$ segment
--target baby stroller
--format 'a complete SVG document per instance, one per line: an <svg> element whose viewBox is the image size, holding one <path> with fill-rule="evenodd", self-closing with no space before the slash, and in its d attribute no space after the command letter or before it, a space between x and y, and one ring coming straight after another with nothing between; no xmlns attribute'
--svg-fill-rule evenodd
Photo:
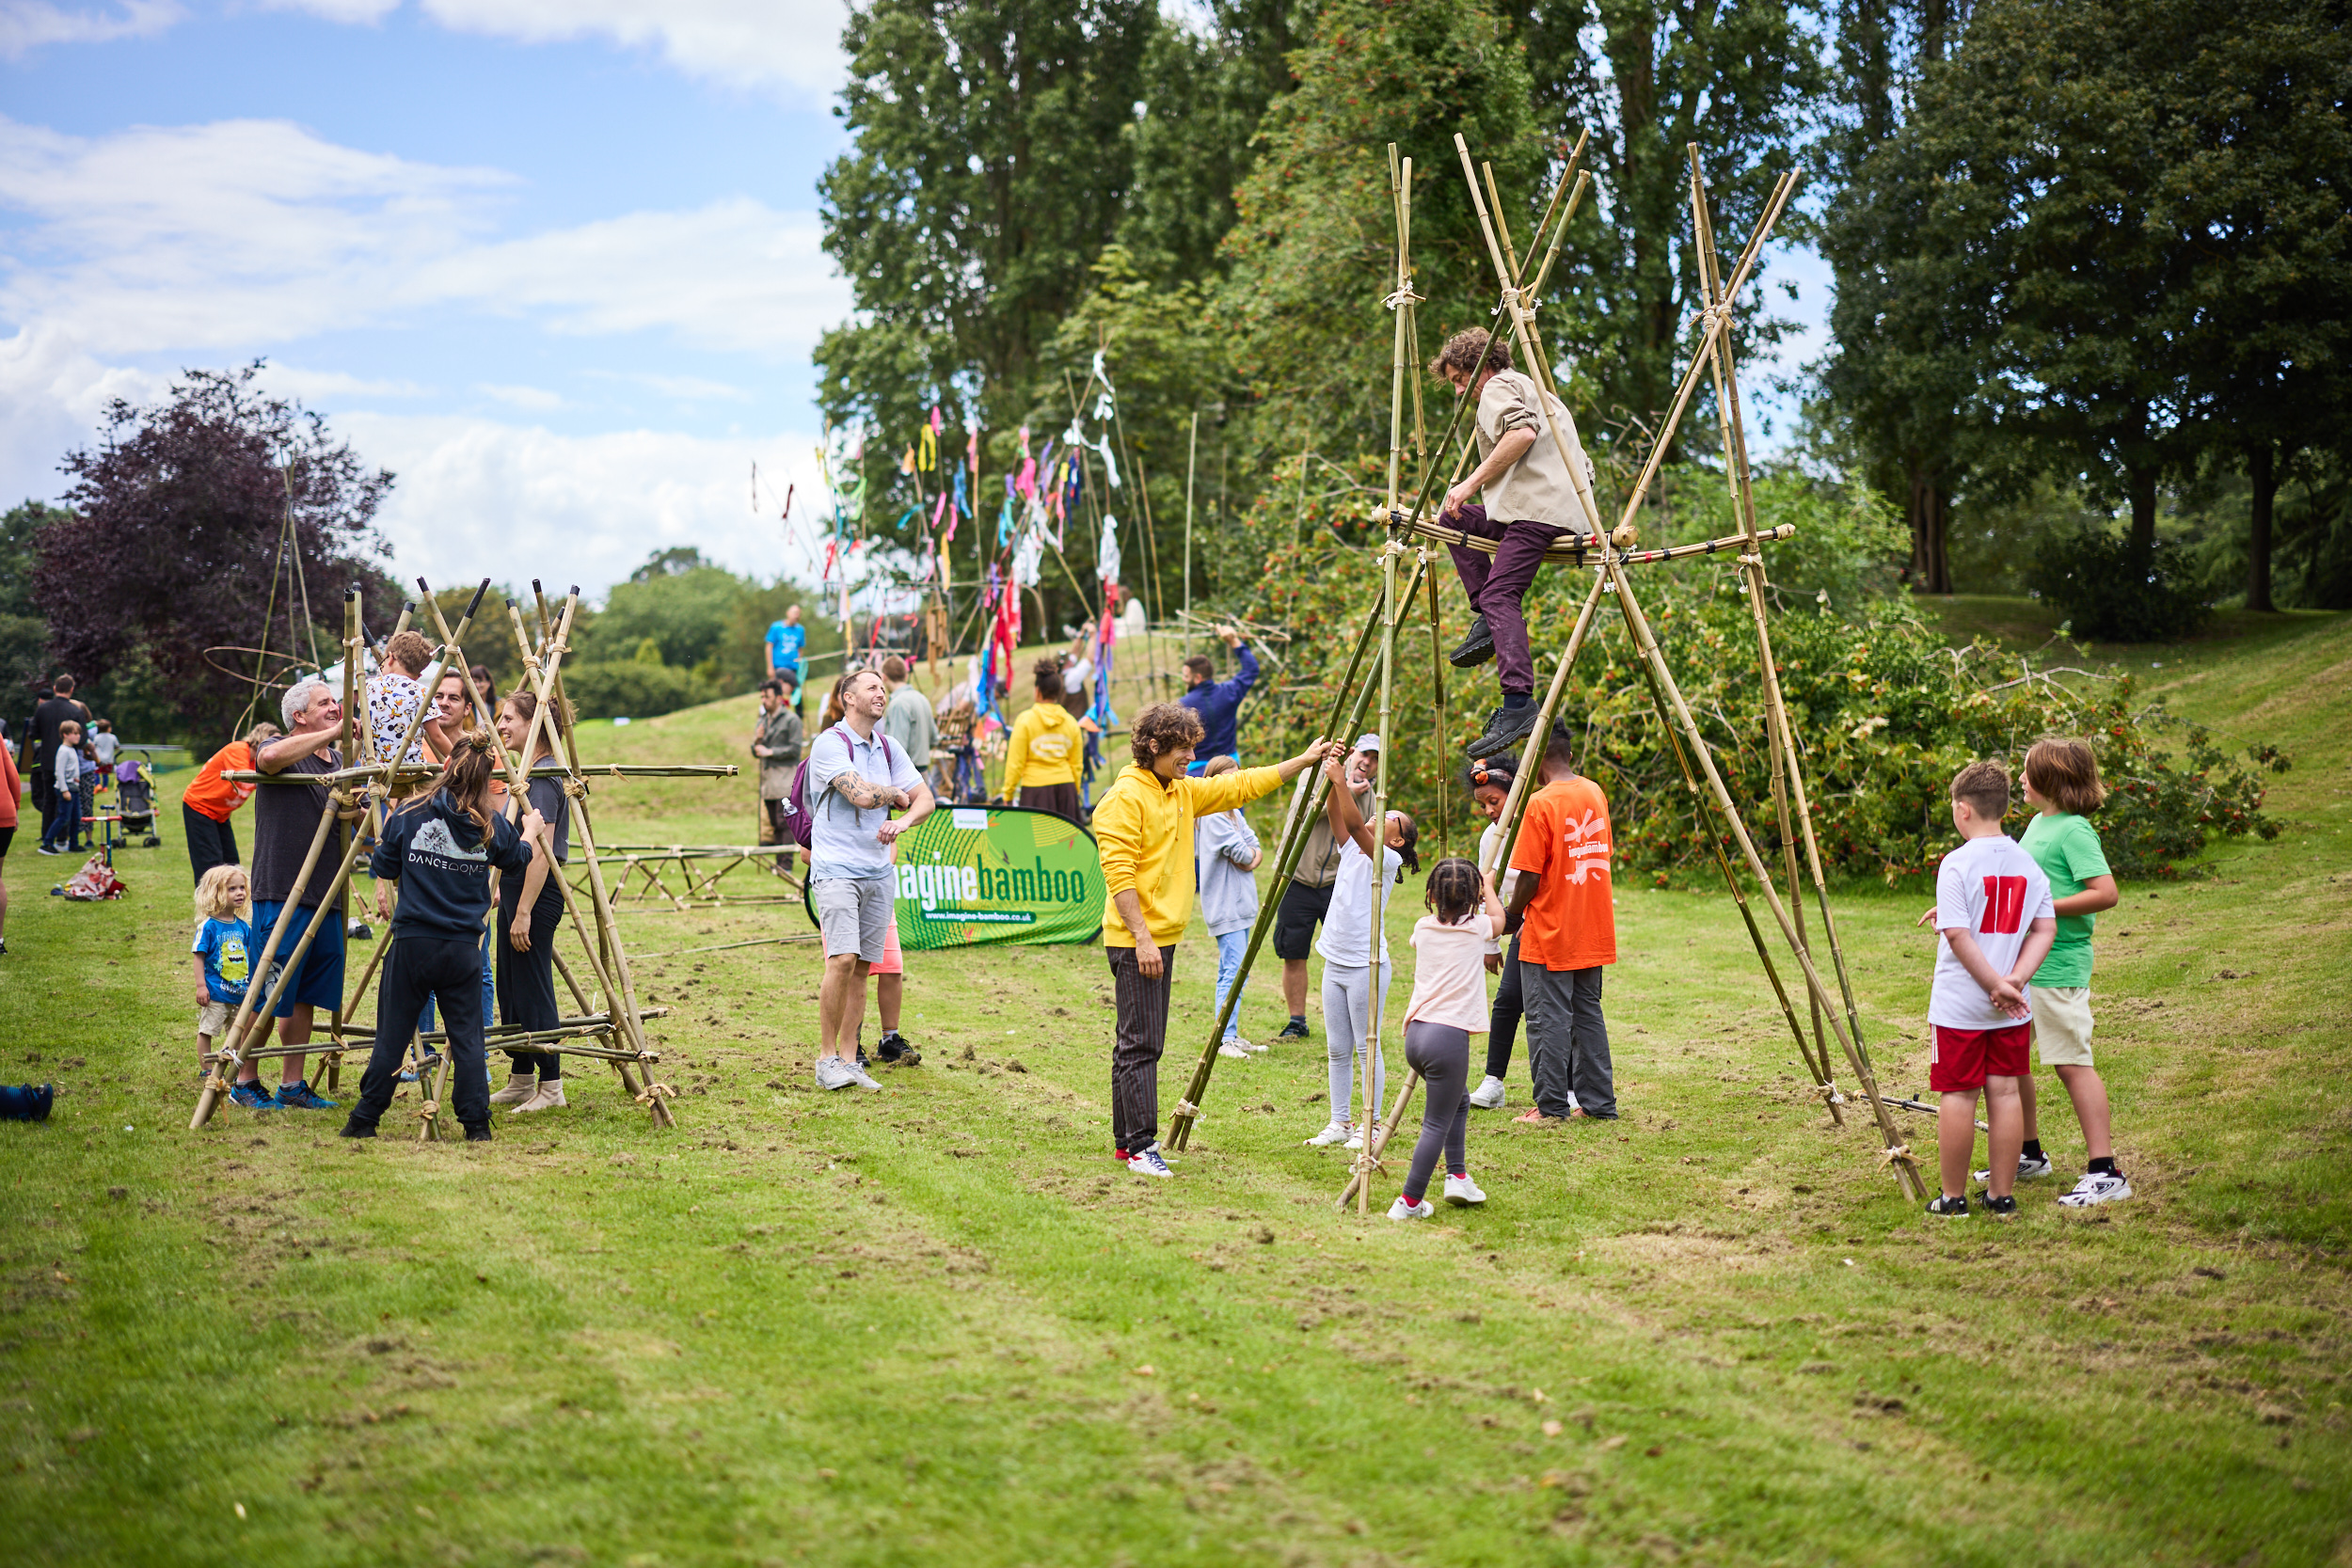
<svg viewBox="0 0 2352 1568"><path fill-rule="evenodd" d="M114 775L118 787L117 809L125 841L134 835L142 835L142 847L156 847L162 843L155 830L152 779L149 765L141 760L126 758L115 765Z"/></svg>

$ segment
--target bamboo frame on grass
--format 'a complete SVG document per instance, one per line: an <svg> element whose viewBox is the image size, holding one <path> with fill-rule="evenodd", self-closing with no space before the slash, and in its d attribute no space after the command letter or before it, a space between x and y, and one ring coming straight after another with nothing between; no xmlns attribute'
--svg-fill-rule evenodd
<svg viewBox="0 0 2352 1568"><path fill-rule="evenodd" d="M1728 827L1804 974L1811 999L1826 1011L1831 1006L1823 984L1754 843L1635 598L1621 562L1604 554L1602 569L1657 691L1664 693L1668 722L1679 725L1724 821ZM1828 1021L1865 1090L1886 1148L1885 1159L1908 1196L1925 1196L1916 1166L1879 1096L1869 1064L1857 1049L1856 1038L1832 1012ZM1666 422L1643 471L1645 483L1661 462L1667 440L1688 404L1702 365L1718 365L1716 352L1730 312L1726 305L1711 304L1703 314L1704 330ZM1792 172L1781 178L1724 298L1736 298L1771 231L1794 193L1797 178ZM1506 284L1504 301L1511 307L1516 333L1542 388L1549 392L1549 375L1529 314ZM1462 137L1455 142L1498 277L1510 277ZM1597 523L1599 515L1584 472L1571 458L1545 399L1546 424L1588 516ZM1541 726L1529 737L1532 755L1546 726Z"/></svg>

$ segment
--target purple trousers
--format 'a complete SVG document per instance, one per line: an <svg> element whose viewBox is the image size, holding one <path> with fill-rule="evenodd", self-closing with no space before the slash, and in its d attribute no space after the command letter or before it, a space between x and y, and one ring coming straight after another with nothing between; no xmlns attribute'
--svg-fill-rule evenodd
<svg viewBox="0 0 2352 1568"><path fill-rule="evenodd" d="M1465 544L1448 546L1468 597L1475 610L1485 616L1495 645L1501 689L1506 693L1533 694L1534 673L1522 602L1552 542L1572 531L1527 519L1502 524L1490 519L1482 506L1468 504L1440 521L1470 535L1501 542L1493 557Z"/></svg>

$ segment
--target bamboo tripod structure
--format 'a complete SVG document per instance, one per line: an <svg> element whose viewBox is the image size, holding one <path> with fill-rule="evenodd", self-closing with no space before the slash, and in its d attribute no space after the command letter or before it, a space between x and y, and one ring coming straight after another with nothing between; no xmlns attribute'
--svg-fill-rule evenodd
<svg viewBox="0 0 2352 1568"><path fill-rule="evenodd" d="M1796 744L1772 660L1764 603L1761 544L1793 531L1757 527L1727 326L1733 304L1797 184L1794 173L1783 176L1727 284L1720 277L1695 145L1692 146L1692 199L1707 298L1700 336L1662 427L1613 531L1560 552L1590 563L1595 576L1537 714L1500 820L1503 828L1493 871L1508 860L1568 673L1583 647L1604 592L1615 597L1649 690L1724 875L1798 1049L1834 1122L1842 1125L1846 1097L1836 1087L1823 1024L1835 1038L1884 1141L1883 1159L1907 1196L1924 1199L1924 1183L1878 1089L1826 892ZM1774 757L1772 792L1790 897L1785 904L1634 597L1625 568L1629 563L1736 546L1757 635L1767 702L1767 737ZM1703 372L1713 378L1740 534L1674 551L1630 552L1634 523ZM1534 321L1534 288L1522 288L1523 264L1509 238L1489 166L1483 189L1464 139L1454 141L1502 293L1496 320L1506 315L1521 358L1545 398L1546 425L1589 520L1601 518L1581 465L1575 462L1550 409L1556 395ZM1394 477L1401 419L1401 374L1392 375L1390 540L1383 549L1383 588L1334 705L1344 705L1374 629L1382 630L1384 712L1395 618L1394 564L1400 534L1431 535L1422 513L1428 480L1409 513L1397 511ZM1816 1033L1808 1040L1723 841L1729 835L1804 978ZM1341 1199L1367 1212L1370 1184L1389 1135L1401 1120L1419 1082L1411 1073L1388 1117L1370 1128ZM1834 1003L1815 963L1799 911L1795 842L1800 832L1840 990ZM1222 1011L1191 1088L1180 1105L1174 1134L1180 1148L1205 1087L1225 1022ZM1303 843L1302 790L1287 821L1276 885L1291 874ZM1413 297L1406 280L1389 302L1398 313L1399 367ZM1399 279L1406 279L1406 191L1399 189ZM1539 288L1565 229L1564 215L1536 279ZM1533 239L1539 242L1560 198L1557 189ZM1240 976L1245 979L1263 931L1254 931ZM1386 796L1385 746L1375 807ZM1572 156L1560 184L1565 189L1578 161ZM1366 1090L1375 1056L1367 1052Z"/></svg>
<svg viewBox="0 0 2352 1568"><path fill-rule="evenodd" d="M675 1090L653 1076L660 1058L644 1034L644 1021L668 1010L641 1008L601 870L587 807L587 778L569 728L554 724L563 696L561 667L580 598L575 586L557 612L533 580L539 636L534 643L515 600L505 601L506 615L537 705L519 761L500 749L510 819L523 814L530 780L557 777L571 804L571 828L583 851L590 920L583 921L578 895L564 875L552 875L601 1004L585 991L559 952L550 955L579 1011L550 1030L485 1029L487 1043L503 1047L562 1043L564 1053L611 1061L626 1092L660 1128L675 1125L668 1104ZM297 908L322 864L329 831L343 826L340 861L313 918L263 998L261 985L250 986L213 1060L189 1127L201 1130L245 1062L314 1049L260 1045L267 1018L295 977L323 920L330 917L380 826L385 795L397 785L436 777L439 769L403 764L431 705L424 699L389 758L373 758L368 727L355 720L358 674L365 650L358 590L345 593L343 713L338 749L362 756L360 764L314 774L239 774L256 784L326 788L331 796L285 904ZM489 583L485 578L453 631L427 583L418 583L441 641L435 662L460 677L479 725L494 734L492 705L473 681L462 649ZM334 1010L329 1045L319 1052L333 1072L344 1044L373 1043L373 1032L349 1023L395 938L387 930L346 1003ZM417 1113L420 1142L439 1137L438 1117L455 1064L444 1056ZM703 768L609 768L609 775L733 776L732 764ZM286 927L282 918L272 928L252 973L268 976ZM555 768L530 768L545 735L564 742ZM405 628L418 605L406 605L394 632ZM362 804L354 787L380 784ZM371 831L355 835L349 824L362 816ZM644 1070L642 1086L632 1066Z"/></svg>

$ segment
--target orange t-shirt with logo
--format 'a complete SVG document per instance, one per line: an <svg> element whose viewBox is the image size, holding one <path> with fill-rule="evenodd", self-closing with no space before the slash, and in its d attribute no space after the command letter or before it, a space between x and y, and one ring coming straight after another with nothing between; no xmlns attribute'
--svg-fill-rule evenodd
<svg viewBox="0 0 2352 1568"><path fill-rule="evenodd" d="M233 742L212 755L182 795L183 802L214 821L224 822L253 795L256 784L229 781L221 776L225 770L251 770L254 766L251 748L246 742Z"/></svg>
<svg viewBox="0 0 2352 1568"><path fill-rule="evenodd" d="M1521 959L1552 971L1568 971L1613 964L1616 958L1611 859L1613 845L1606 796L1597 784L1580 775L1541 788L1529 801L1514 850L1512 868L1539 879L1537 891L1525 911L1519 941Z"/></svg>

